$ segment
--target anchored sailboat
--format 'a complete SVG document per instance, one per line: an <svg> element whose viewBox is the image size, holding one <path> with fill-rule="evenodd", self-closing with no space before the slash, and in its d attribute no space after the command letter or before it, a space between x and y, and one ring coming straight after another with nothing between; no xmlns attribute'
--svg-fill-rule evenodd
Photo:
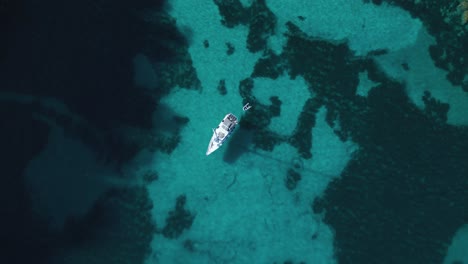
<svg viewBox="0 0 468 264"><path fill-rule="evenodd" d="M218 149L228 138L233 132L235 128L238 123L238 119L233 113L228 113L223 119L217 127L213 129L213 134L207 149L206 155L209 155ZM248 111L251 107L248 102L247 104L243 106L243 111Z"/></svg>

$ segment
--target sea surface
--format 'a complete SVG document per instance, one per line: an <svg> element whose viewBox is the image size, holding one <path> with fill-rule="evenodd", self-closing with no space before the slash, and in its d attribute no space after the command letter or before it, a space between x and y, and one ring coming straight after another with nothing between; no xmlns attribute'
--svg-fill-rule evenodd
<svg viewBox="0 0 468 264"><path fill-rule="evenodd" d="M0 201L2 205L0 231L2 263L73 264L240 263L315 264L353 263L364 264L407 263L468 264L468 0L136 0L132 1L110 0L0 0L0 138L1 168ZM238 117L239 123L229 139L214 153L205 155L213 130L229 112ZM253 107L245 112L242 107L247 103Z"/></svg>

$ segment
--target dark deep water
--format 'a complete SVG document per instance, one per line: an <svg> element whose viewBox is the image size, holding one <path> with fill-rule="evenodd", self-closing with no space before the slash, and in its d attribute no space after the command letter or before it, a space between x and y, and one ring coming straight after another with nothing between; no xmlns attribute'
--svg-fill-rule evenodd
<svg viewBox="0 0 468 264"><path fill-rule="evenodd" d="M199 88L199 82L192 68L179 76L159 81L157 89L149 90L134 86L132 60L137 52L144 52L153 63L171 65L184 60L188 43L169 18L149 22L138 16L150 9L165 15L165 0L114 1L0 0L0 91L3 96L14 94L8 99L0 99L2 181L0 194L3 212L0 222L0 238L4 243L0 252L3 263L137 263L142 263L149 250L149 244L156 229L148 211L153 207L145 188L132 186L113 188L102 193L83 218L70 216L60 229L52 227L50 220L34 210L25 174L26 165L46 146L52 129L57 127L92 149L98 160L116 172L150 141L152 148L170 153L177 145L178 137L151 138L148 131L153 128L176 133L190 120L180 115L163 123L153 123L153 114L170 117L173 113L157 102L176 85L187 83ZM375 54L359 59L353 58L347 45L307 39L294 25L290 25L291 34L281 57L266 53L256 66L251 78L266 76L273 78L286 71L291 77L302 75L311 86L316 98L308 100L300 117L300 125L289 141L305 159L310 159L310 136L318 106L326 106L330 125L338 122L342 125L336 132L343 140L350 138L362 147L340 177L331 183L324 195L313 203L314 212L324 213L324 221L335 230L335 254L339 263L441 263L447 246L457 229L468 221L468 128L446 124L449 106L426 94L424 111L417 109L406 96L404 85L393 80L380 71L372 59ZM396 1L391 2L409 11L414 16L420 18L437 41L430 51L436 65L447 71L447 79L468 93L468 35L459 36L436 12L445 1ZM267 29L276 22L259 1L259 12L264 12L262 18L253 22L232 0L234 7L216 1L227 27L247 23L251 28L247 46L251 52L266 50L266 41L261 37L272 33ZM278 106L272 101L272 107L263 109L245 121L247 129L259 131L259 123L269 122ZM355 96L358 73L365 71L376 84L366 99ZM256 147L270 151L280 140L267 131L260 131L261 137L250 139ZM180 235L178 224L190 227L192 217L181 212L179 221L162 229L168 237ZM248 92L252 80L246 79L240 85L240 93L251 102L255 101ZM51 98L64 103L70 111L48 105ZM74 256L74 262L66 258L78 249L80 256ZM225 159L235 160L241 150ZM170 66L159 71L173 73ZM139 132L137 139L131 134Z"/></svg>
<svg viewBox="0 0 468 264"><path fill-rule="evenodd" d="M51 129L49 122L93 149L100 160L105 162L116 171L135 154L140 144L129 140L115 128L129 126L144 130L152 127L151 119L158 97L165 93L163 88L151 94L134 86L132 60L137 52L146 50L153 61L164 62L173 60L178 46L186 45L184 40L171 24L160 22L154 26L140 19L137 14L151 9L162 13L165 2L156 0L119 1L69 1L1 0L0 5L0 25L2 36L0 43L0 87L2 95L14 93L13 99L0 101L2 175L1 194L3 213L0 222L1 255L2 263L52 263L50 257L54 256L57 263L66 263L59 259L73 248L100 246L110 248L105 251L115 250L115 258L119 257L131 263L141 263L148 251L154 227L147 212L152 205L147 199L145 189L132 187L120 188L107 192L97 201L84 218L67 220L63 229L52 228L48 220L33 210L30 194L25 179L25 167L46 146ZM47 107L50 98L67 106L70 111L63 111L61 107ZM103 253L97 253L96 259L102 258L101 263L117 263ZM92 263L84 256L77 263ZM122 209L127 202L134 209ZM21 98L34 98L21 102ZM79 201L80 196L72 198ZM129 247L127 241L133 241ZM173 46L166 46L169 41Z"/></svg>

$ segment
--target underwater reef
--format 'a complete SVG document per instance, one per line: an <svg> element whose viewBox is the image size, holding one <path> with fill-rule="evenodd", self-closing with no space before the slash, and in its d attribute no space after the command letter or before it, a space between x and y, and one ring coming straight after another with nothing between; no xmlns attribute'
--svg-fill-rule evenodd
<svg viewBox="0 0 468 264"><path fill-rule="evenodd" d="M412 16L416 17L421 20L430 33L436 40L436 44L432 45L429 50L432 58L436 66L446 71L446 78L454 85L461 86L464 91L468 93L468 81L467 77L468 69L468 28L463 18L467 14L460 8L460 1L456 0L425 0L417 1L393 0L389 1L383 0L390 4L398 6L410 12Z"/></svg>
<svg viewBox="0 0 468 264"><path fill-rule="evenodd" d="M468 222L468 185L466 155L468 144L468 131L466 127L451 126L446 123L449 105L441 102L431 96L427 90L422 98L426 108L422 110L416 107L406 95L405 84L391 79L375 64L374 57L387 51L376 51L359 58L351 52L346 41L339 42L323 40L309 37L292 22L288 22L287 42L280 55L265 49L255 66L251 78L241 81L239 88L243 99L257 106L252 112L247 113L241 122L243 128L257 132L262 136L253 137L253 144L260 149L270 150L280 142L287 142L297 148L302 158L311 159L309 138L314 127L314 115L318 108L325 106L327 110L327 121L341 140L351 140L360 146L341 175L328 186L323 196L315 200L312 206L315 213L323 215L325 223L331 226L335 233L335 253L338 263L442 263L448 246L457 229ZM421 19L431 35L436 38L436 44L429 50L436 66L446 70L448 81L468 91L466 81L468 40L465 27L459 24L460 17L456 16L453 20L445 10L450 7L456 8L457 1L396 1L387 1L408 10L412 15ZM301 76L308 82L311 96L301 112L294 134L288 138L276 137L266 128L271 118L267 105L259 104L252 95L256 76L274 79L285 73L292 77ZM237 1L232 1L239 11L235 16L225 14L226 4L219 7L226 25L248 24L249 18ZM358 96L356 92L360 72L375 83L366 97ZM292 189L301 178L292 171L285 178L286 187ZM370 1L374 4L381 4L385 1Z"/></svg>

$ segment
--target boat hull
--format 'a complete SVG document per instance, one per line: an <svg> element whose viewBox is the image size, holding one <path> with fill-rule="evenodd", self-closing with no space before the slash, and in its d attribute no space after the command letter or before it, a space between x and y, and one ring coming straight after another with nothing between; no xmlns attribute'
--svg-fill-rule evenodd
<svg viewBox="0 0 468 264"><path fill-rule="evenodd" d="M227 140L234 130L237 124L237 116L236 118L232 113L226 115L217 128L213 129L213 134L209 143L207 150L206 155L209 155L221 147L223 143Z"/></svg>
<svg viewBox="0 0 468 264"><path fill-rule="evenodd" d="M220 144L216 142L217 138L216 134L214 132L213 135L209 143L207 150L206 155L209 155L218 149L223 144Z"/></svg>

